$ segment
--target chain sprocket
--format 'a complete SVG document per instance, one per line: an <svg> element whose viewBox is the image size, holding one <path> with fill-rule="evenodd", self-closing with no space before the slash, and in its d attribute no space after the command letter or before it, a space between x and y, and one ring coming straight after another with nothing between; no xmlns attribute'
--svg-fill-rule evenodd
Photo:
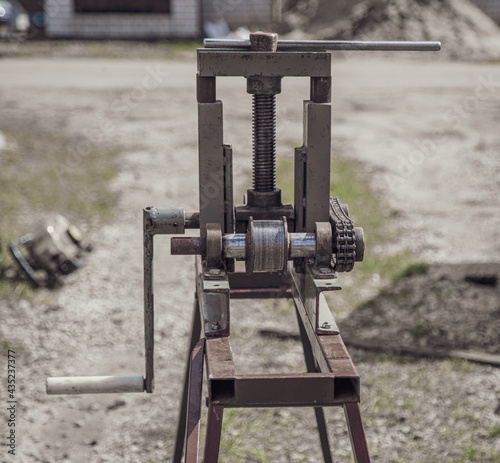
<svg viewBox="0 0 500 463"><path fill-rule="evenodd" d="M330 221L333 231L333 249L335 256L334 263L334 269L338 272L348 272L353 269L356 258L356 238L354 224L343 208L338 197L330 198Z"/></svg>

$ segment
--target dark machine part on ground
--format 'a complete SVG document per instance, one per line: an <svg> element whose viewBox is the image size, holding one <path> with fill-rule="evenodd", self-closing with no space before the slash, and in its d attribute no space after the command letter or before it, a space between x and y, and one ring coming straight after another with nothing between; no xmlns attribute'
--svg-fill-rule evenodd
<svg viewBox="0 0 500 463"><path fill-rule="evenodd" d="M20 238L18 242L9 245L10 252L23 271L35 287L53 287L62 282L60 277L71 273L83 265L83 253L92 251L92 246L84 242L82 234L78 227L69 223L67 219L58 214L51 214L37 225L34 231Z"/></svg>
<svg viewBox="0 0 500 463"><path fill-rule="evenodd" d="M331 54L326 50L440 50L439 42L385 42L279 41L276 34L256 33L243 41L205 40L205 49L198 49L197 84L199 149L199 212L187 212L181 208L144 208L144 303L146 376L64 377L47 379L48 394L69 394L115 392L154 392L154 341L153 236L159 234L184 234L186 229L200 229L199 237L172 237L171 242L172 255L196 255L195 280L196 288L190 344L173 461L199 462L203 367L206 361L208 384L208 418L204 462L218 462L223 412L225 407L314 407L324 460L332 461L323 406L342 406L345 412L355 461L365 463L370 461L360 413L360 379L342 340L324 293L341 289L336 273L351 271L364 255L364 231L352 223L348 207L337 197L330 198L331 120ZM230 339L230 298L290 298L294 301L308 373L294 374L238 374L235 370ZM243 205L233 206L232 147L224 143L222 102L216 98L216 77L238 76L246 78L246 90L253 97L253 188L248 188ZM302 146L295 148L294 204L282 204L280 191L275 185L276 153L276 96L281 90L281 79L292 76L310 77L310 94L303 104L304 137Z"/></svg>
<svg viewBox="0 0 500 463"><path fill-rule="evenodd" d="M30 19L28 14L24 8L19 3L15 1L0 0L0 39L25 38L30 27Z"/></svg>

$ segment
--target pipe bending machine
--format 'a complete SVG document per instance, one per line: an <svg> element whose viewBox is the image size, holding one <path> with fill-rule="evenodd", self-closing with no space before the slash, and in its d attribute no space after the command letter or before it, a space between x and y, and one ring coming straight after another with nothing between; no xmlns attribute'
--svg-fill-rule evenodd
<svg viewBox="0 0 500 463"><path fill-rule="evenodd" d="M218 461L224 407L314 407L324 460L332 461L323 406L340 406L344 408L355 461L367 463L370 459L360 412L360 380L326 301L325 292L341 290L337 274L351 271L356 263L363 260L365 244L362 228L354 226L347 206L338 198L330 196L331 118L331 50L439 50L440 42L385 42L279 41L275 33L254 33L246 40L205 39L205 47L197 51L198 68L197 85L199 147L199 212L187 212L181 208L148 207L144 209L144 303L146 370L145 376L48 378L47 385L48 394L70 394L116 392L154 392L154 351L153 236L159 234L179 235L191 228L200 229L199 237L172 237L171 252L176 255L196 255L196 292L191 339L173 461L199 462L203 369L206 362L208 384L208 419L204 455L205 462ZM290 298L294 300L308 373L292 374L238 374L235 370L230 340L230 300L238 298L280 298ZM247 191L244 205L233 205L232 147L223 140L223 103L216 98L216 79L225 76L240 76L246 79L247 91L253 97L253 187ZM310 94L303 104L303 144L295 149L294 176L294 204L282 204L280 189L276 188L276 95L280 93L282 78L291 76L310 77ZM244 269L235 267L235 261L244 261Z"/></svg>

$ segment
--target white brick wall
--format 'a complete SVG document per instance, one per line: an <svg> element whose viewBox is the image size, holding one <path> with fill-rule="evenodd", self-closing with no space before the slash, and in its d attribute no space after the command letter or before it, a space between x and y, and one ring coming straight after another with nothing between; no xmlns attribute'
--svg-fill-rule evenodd
<svg viewBox="0 0 500 463"><path fill-rule="evenodd" d="M46 14L46 35L51 38L85 38L140 39L147 38L151 39L160 38L192 38L200 35L199 25L200 21L199 0L171 0L171 14L152 14L74 13L73 0L44 0L44 6Z"/></svg>

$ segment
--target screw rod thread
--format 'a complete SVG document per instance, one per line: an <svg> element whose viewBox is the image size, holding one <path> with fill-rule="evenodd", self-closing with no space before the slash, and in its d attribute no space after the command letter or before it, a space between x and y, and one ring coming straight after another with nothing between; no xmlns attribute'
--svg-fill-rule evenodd
<svg viewBox="0 0 500 463"><path fill-rule="evenodd" d="M275 95L265 95L253 94L253 187L255 191L262 192L271 192L275 190L276 152L276 99Z"/></svg>

